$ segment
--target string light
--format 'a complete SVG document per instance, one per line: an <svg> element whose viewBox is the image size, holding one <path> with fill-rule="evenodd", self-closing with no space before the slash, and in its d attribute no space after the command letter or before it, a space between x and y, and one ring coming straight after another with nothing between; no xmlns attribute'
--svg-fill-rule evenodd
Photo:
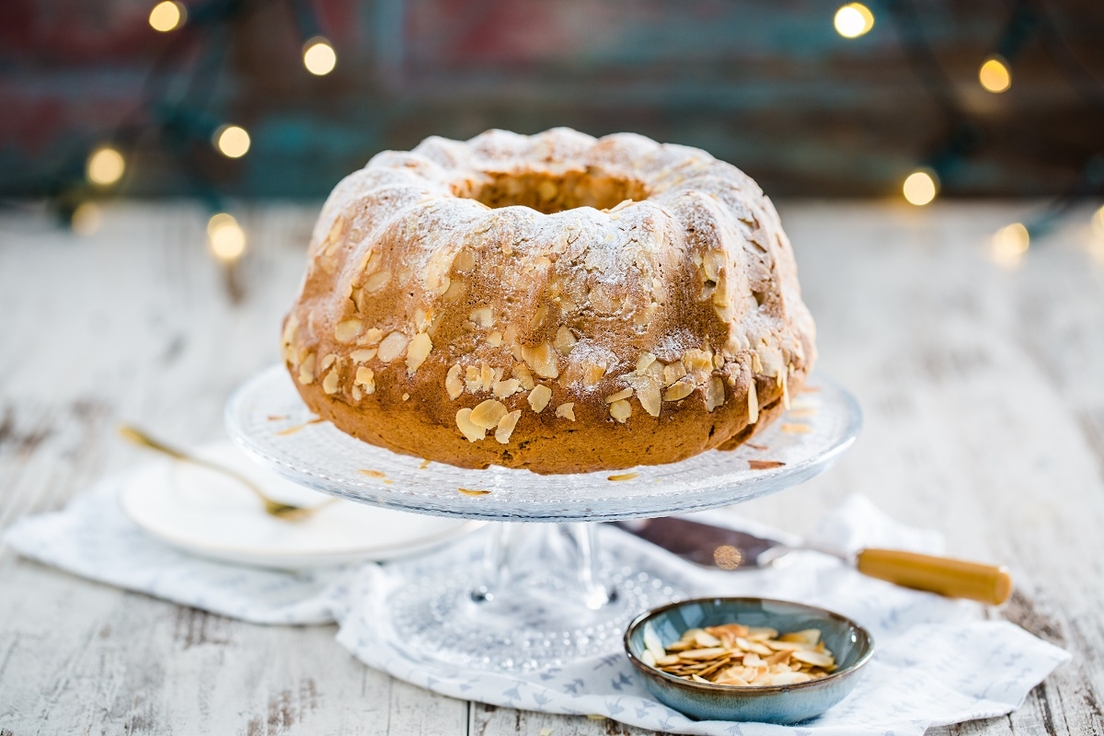
<svg viewBox="0 0 1104 736"><path fill-rule="evenodd" d="M938 181L934 173L926 169L919 169L910 174L904 181L902 188L903 195L908 202L917 206L923 206L928 204L934 199L938 192Z"/></svg>
<svg viewBox="0 0 1104 736"><path fill-rule="evenodd" d="M87 236L94 234L99 228L101 223L102 217L100 209L96 204L90 202L86 202L81 204L74 210L70 219L70 224L73 231L78 235Z"/></svg>
<svg viewBox="0 0 1104 736"><path fill-rule="evenodd" d="M89 181L99 186L109 186L119 181L125 172L126 164L123 155L113 147L103 146L94 151L89 157L86 164L86 175Z"/></svg>
<svg viewBox="0 0 1104 736"><path fill-rule="evenodd" d="M150 26L155 30L161 32L169 32L183 25L186 19L186 9L182 4L173 0L163 0L151 9L148 20Z"/></svg>
<svg viewBox="0 0 1104 736"><path fill-rule="evenodd" d="M251 142L248 132L242 127L235 125L223 125L216 130L212 140L218 151L229 158L240 158L248 152Z"/></svg>
<svg viewBox="0 0 1104 736"><path fill-rule="evenodd" d="M1006 61L995 55L988 58L981 66L979 70L979 82L984 89L992 93L998 94L1007 91L1011 85L1011 74Z"/></svg>
<svg viewBox="0 0 1104 736"><path fill-rule="evenodd" d="M845 38L852 39L857 38L869 32L874 27L874 16L870 9L862 3L852 2L839 8L834 17L834 26L836 31Z"/></svg>
<svg viewBox="0 0 1104 736"><path fill-rule="evenodd" d="M337 59L335 50L327 39L319 35L305 42L303 50L303 62L306 69L313 75L322 76L329 74L335 68Z"/></svg>
<svg viewBox="0 0 1104 736"><path fill-rule="evenodd" d="M246 250L246 238L245 233L233 216L224 212L213 215L209 220L207 227L209 246L212 255L222 263L229 264L239 260Z"/></svg>
<svg viewBox="0 0 1104 736"><path fill-rule="evenodd" d="M991 257L997 264L1008 267L1014 267L1018 265L1029 248L1030 240L1030 233L1022 223L1016 222L999 229L991 238Z"/></svg>

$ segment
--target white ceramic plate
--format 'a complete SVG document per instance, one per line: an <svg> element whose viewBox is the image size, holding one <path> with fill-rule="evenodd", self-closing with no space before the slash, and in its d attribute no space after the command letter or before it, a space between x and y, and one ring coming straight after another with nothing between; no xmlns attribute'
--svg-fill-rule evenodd
<svg viewBox="0 0 1104 736"><path fill-rule="evenodd" d="M260 466L229 442L200 447L195 454L234 468L256 482L275 500L307 506L327 504L304 521L288 522L269 516L249 489L225 475L191 464L167 459L134 472L120 491L120 504L125 514L143 530L185 551L226 562L282 569L299 569L334 565L363 560L384 560L424 551L478 528L483 522L406 513L330 497L294 483Z"/></svg>

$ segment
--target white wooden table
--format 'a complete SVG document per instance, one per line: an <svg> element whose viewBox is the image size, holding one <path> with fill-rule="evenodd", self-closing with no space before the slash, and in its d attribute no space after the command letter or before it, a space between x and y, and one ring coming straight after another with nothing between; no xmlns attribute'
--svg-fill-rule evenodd
<svg viewBox="0 0 1104 736"><path fill-rule="evenodd" d="M814 482L745 506L750 515L806 533L825 509L854 491L866 494L896 517L944 531L954 555L1010 564L1019 588L1008 606L990 611L1072 651L1075 659L1054 673L1013 716L941 730L958 734L1104 734L1104 244L1091 245L1087 211L1054 237L1033 247L1018 269L996 266L986 255L989 234L1030 209L1028 205L941 204L920 211L889 204L831 204L783 206L783 219L796 246L807 300L818 320L822 368L856 391L867 415L864 434L851 454ZM266 207L241 213L252 247L241 267L242 301L233 304L204 245L204 215L192 205L118 205L106 208L101 228L92 236L71 236L32 213L0 213L0 529L26 514L56 509L95 480L145 458L113 434L119 421L135 422L179 443L198 443L222 436L222 403L239 381L277 360L278 322L299 280L315 207ZM0 551L0 735L103 733L206 734L536 734L549 727L555 735L640 733L615 723L496 709L433 695L366 668L333 642L333 627L257 627L78 579Z"/></svg>

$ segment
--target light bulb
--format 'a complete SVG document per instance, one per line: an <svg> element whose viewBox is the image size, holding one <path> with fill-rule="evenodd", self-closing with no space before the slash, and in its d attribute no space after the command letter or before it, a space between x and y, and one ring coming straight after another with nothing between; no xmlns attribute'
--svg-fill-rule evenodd
<svg viewBox="0 0 1104 736"><path fill-rule="evenodd" d="M303 62L306 69L312 74L318 76L323 76L332 72L336 65L336 53L329 41L323 37L316 37L311 39L304 45L303 54Z"/></svg>
<svg viewBox="0 0 1104 736"><path fill-rule="evenodd" d="M209 246L212 255L222 263L232 263L241 258L246 248L246 236L244 231L233 216L225 212L215 214L209 219L207 227Z"/></svg>
<svg viewBox="0 0 1104 736"><path fill-rule="evenodd" d="M834 26L837 32L842 36L849 39L857 38L869 32L874 27L874 16L870 9L861 3L854 2L842 6L837 11L834 17Z"/></svg>
<svg viewBox="0 0 1104 736"><path fill-rule="evenodd" d="M235 125L223 125L216 130L213 139L214 145L218 151L229 158L240 158L248 152L251 142L248 132L242 127Z"/></svg>
<svg viewBox="0 0 1104 736"><path fill-rule="evenodd" d="M924 169L920 169L910 174L903 183L902 191L905 198L909 203L918 206L928 205L938 193L938 183L934 173Z"/></svg>
<svg viewBox="0 0 1104 736"><path fill-rule="evenodd" d="M984 89L992 93L1003 93L1011 87L1011 74L1007 65L1000 57L994 56L987 59L979 69L979 82Z"/></svg>
<svg viewBox="0 0 1104 736"><path fill-rule="evenodd" d="M1028 249L1030 244L1030 233L1022 223L1016 222L999 229L992 237L990 245L992 258L997 264L1008 267L1017 266Z"/></svg>
<svg viewBox="0 0 1104 736"><path fill-rule="evenodd" d="M102 186L108 186L120 181L125 171L126 165L124 157L118 150L110 146L102 146L94 151L89 157L86 164L86 176L92 183Z"/></svg>
<svg viewBox="0 0 1104 736"><path fill-rule="evenodd" d="M186 19L186 10L182 4L173 0L164 0L152 8L148 20L150 26L155 30L161 32L169 32L181 26Z"/></svg>

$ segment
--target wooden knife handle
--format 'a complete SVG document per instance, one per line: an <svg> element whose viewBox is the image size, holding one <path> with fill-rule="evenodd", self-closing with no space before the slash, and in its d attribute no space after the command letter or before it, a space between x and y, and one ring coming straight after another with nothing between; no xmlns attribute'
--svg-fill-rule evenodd
<svg viewBox="0 0 1104 736"><path fill-rule="evenodd" d="M969 599L998 606L1010 597L1012 590L1012 580L1007 568L948 558L932 556L897 550L872 548L861 550L856 557L856 567L863 574L902 586L937 593L948 597Z"/></svg>

